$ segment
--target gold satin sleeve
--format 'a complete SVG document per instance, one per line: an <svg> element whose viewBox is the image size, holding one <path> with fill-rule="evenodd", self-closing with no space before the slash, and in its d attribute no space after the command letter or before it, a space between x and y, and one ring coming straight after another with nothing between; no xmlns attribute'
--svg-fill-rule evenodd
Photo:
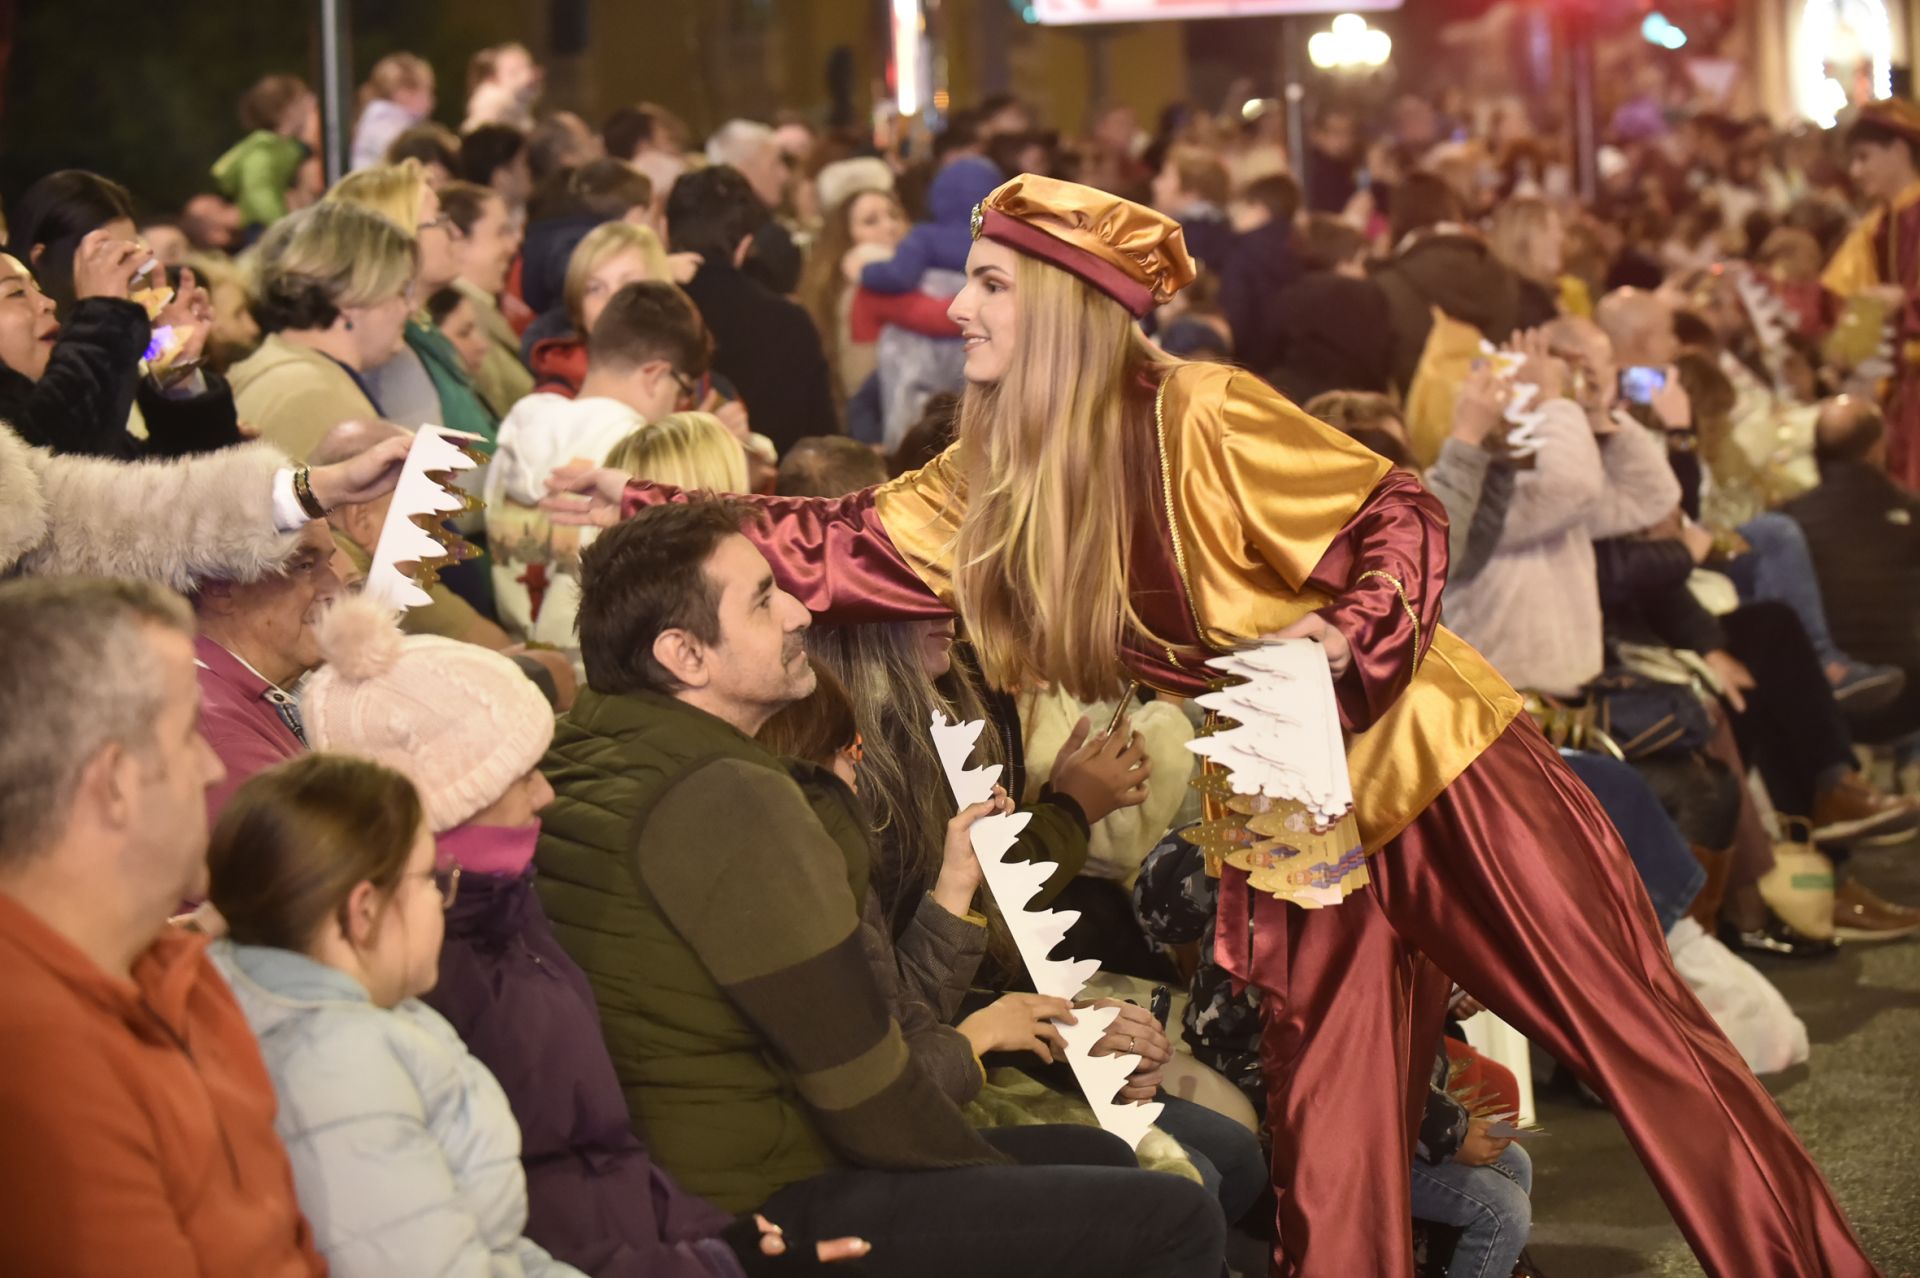
<svg viewBox="0 0 1920 1278"><path fill-rule="evenodd" d="M1874 243L1874 239L1883 220L1883 213L1875 212L1855 227L1835 252L1821 278L1823 288L1841 298L1849 298L1881 283Z"/></svg>
<svg viewBox="0 0 1920 1278"><path fill-rule="evenodd" d="M957 610L953 581L954 556L960 525L966 509L966 481L959 462L957 442L920 470L904 474L875 490L874 509L895 549L932 592L950 608Z"/></svg>
<svg viewBox="0 0 1920 1278"><path fill-rule="evenodd" d="M1311 417L1255 377L1223 365L1193 364L1179 367L1166 380L1157 408L1176 548L1204 638L1222 648L1270 633L1325 605L1330 599L1305 585L1331 543L1364 504L1391 464Z"/></svg>

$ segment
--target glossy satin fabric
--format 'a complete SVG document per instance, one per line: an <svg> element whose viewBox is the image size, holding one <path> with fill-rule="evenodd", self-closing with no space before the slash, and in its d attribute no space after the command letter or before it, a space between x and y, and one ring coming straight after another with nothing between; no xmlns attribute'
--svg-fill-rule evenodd
<svg viewBox="0 0 1920 1278"><path fill-rule="evenodd" d="M1158 688L1191 693L1206 679L1190 658L1209 648L1259 636L1319 608L1350 638L1355 666L1338 684L1359 817L1374 882L1339 906L1308 913L1247 889L1244 874L1223 878L1217 943L1223 963L1258 984L1274 1017L1266 1043L1282 1240L1276 1271L1314 1278L1401 1278L1412 1273L1406 1231L1411 1141L1449 981L1411 967L1410 944L1609 1095L1691 1239L1723 1278L1869 1274L1822 1178L1750 1072L1678 979L1615 831L1523 715L1518 697L1472 648L1438 624L1446 529L1437 501L1246 374L1217 365L1182 365L1140 405L1142 430L1156 424L1173 498L1154 484L1154 537L1136 540L1130 587L1145 619L1186 653L1128 646L1129 669ZM769 522L746 530L768 557L783 588L833 623L941 615L952 603L951 563L967 486L952 450L921 471L848 499L758 499ZM678 498L673 490L634 484L627 507Z"/></svg>
<svg viewBox="0 0 1920 1278"><path fill-rule="evenodd" d="M743 530L767 556L782 589L795 596L817 616L834 624L855 624L908 619L936 619L950 615L952 608L913 571L888 539L873 506L878 488L836 498L740 497L761 512L762 521ZM644 506L666 502L685 503L694 496L670 486L636 482L627 487L622 516L629 517Z"/></svg>
<svg viewBox="0 0 1920 1278"><path fill-rule="evenodd" d="M1260 895L1252 903L1266 1024L1263 1046L1281 1239L1272 1273L1289 1278L1399 1278L1414 1272L1405 1222L1412 1135L1408 1119L1416 1069L1429 1068L1447 983L1421 979L1410 954L1414 948L1606 1097L1707 1272L1719 1278L1862 1278L1873 1273L1820 1174L1770 1097L1674 971L1655 919L1624 849L1603 812L1526 718L1521 718L1371 863L1372 882L1337 908L1307 912Z"/></svg>
<svg viewBox="0 0 1920 1278"><path fill-rule="evenodd" d="M1385 460L1313 419L1249 374L1222 365L1177 365L1138 417L1150 415L1170 489L1154 493L1165 508L1153 529L1166 549L1147 562L1136 549L1132 591L1184 595L1193 617L1178 638L1200 637L1217 652L1271 633L1316 610L1341 630L1355 653L1354 667L1336 686L1350 738L1349 763L1362 842L1372 852L1392 838L1496 737L1522 708L1520 698L1470 646L1439 624L1446 546L1445 512L1413 477L1391 472ZM967 493L955 449L928 467L876 490L873 508L895 553L934 593L952 602L951 557ZM1129 667L1153 686L1190 695L1202 689L1210 672L1129 645Z"/></svg>

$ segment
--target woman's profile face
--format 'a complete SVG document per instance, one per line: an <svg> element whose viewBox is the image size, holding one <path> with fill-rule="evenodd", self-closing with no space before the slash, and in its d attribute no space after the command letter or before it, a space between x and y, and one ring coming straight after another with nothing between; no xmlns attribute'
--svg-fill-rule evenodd
<svg viewBox="0 0 1920 1278"><path fill-rule="evenodd" d="M459 274L460 264L456 256L453 243L454 229L450 220L443 217L437 193L429 186L422 191L418 220L417 240L419 252L418 279L423 296L453 281Z"/></svg>
<svg viewBox="0 0 1920 1278"><path fill-rule="evenodd" d="M949 306L948 317L961 329L965 354L964 377L973 384L997 384L1009 370L1017 342L1017 318L1015 302L1015 250L982 238L974 242L967 261L967 283Z"/></svg>
<svg viewBox="0 0 1920 1278"><path fill-rule="evenodd" d="M869 191L856 196L848 213L851 241L856 245L874 245L890 249L898 245L908 229L905 219L893 197L883 192Z"/></svg>

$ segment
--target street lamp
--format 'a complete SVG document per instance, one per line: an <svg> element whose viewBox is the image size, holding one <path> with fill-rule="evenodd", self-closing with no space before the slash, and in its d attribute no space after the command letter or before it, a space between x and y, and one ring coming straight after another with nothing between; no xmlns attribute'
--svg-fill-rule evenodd
<svg viewBox="0 0 1920 1278"><path fill-rule="evenodd" d="M1363 17L1355 13L1345 13L1334 18L1330 30L1316 33L1308 41L1308 56L1316 68L1350 70L1378 68L1386 63L1391 54L1392 40L1386 32L1370 27Z"/></svg>

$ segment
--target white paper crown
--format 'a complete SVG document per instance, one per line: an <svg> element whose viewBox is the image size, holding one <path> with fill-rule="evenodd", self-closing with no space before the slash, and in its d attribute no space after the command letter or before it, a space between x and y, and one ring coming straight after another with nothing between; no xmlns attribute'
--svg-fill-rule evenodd
<svg viewBox="0 0 1920 1278"><path fill-rule="evenodd" d="M440 520L470 507L471 498L450 489L436 476L470 470L479 464L463 446L464 441L479 441L481 436L432 425L422 425L416 430L372 557L361 594L396 612L431 603L424 586L430 583L434 564L459 556L466 543L441 527ZM411 576L398 566L408 562L417 566Z"/></svg>
<svg viewBox="0 0 1920 1278"><path fill-rule="evenodd" d="M1028 812L986 816L972 825L970 838L986 884L997 902L1038 993L1066 999L1076 998L1099 969L1098 960L1055 959L1050 955L1079 916L1077 912L1027 907L1054 869L1049 863L1010 861L1006 856L1031 818ZM1057 1025L1067 1046L1066 1058L1100 1126L1137 1148L1164 1106L1157 1102L1137 1104L1113 1099L1141 1062L1139 1055L1090 1056L1120 1010L1112 1007L1077 1009L1075 1025ZM962 809L989 800L1002 769L998 766L970 770L966 765L985 727L983 720L954 725L936 711L930 724L934 742L956 801Z"/></svg>

